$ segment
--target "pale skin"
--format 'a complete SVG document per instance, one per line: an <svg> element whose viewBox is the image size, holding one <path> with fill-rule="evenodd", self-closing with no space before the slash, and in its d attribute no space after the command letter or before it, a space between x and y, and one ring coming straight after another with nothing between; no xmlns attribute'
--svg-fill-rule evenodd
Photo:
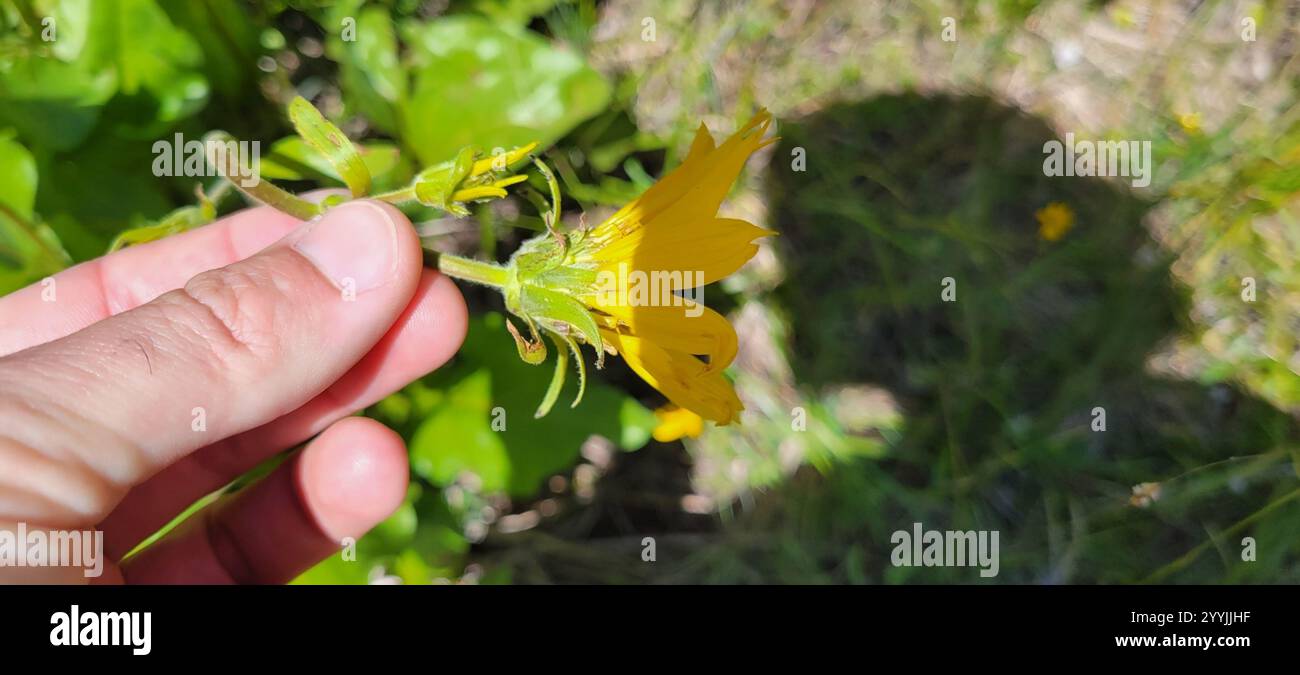
<svg viewBox="0 0 1300 675"><path fill-rule="evenodd" d="M466 306L452 280L423 267L418 237L408 221L393 206L368 201L343 204L308 224L266 207L247 209L207 226L90 261L0 299L0 528L102 529L107 562L102 577L87 580L80 567L0 568L0 583L28 581L58 583L284 583L338 550L347 537L358 538L393 512L406 496L408 461L401 437L374 420L348 416L441 365L459 348L466 331ZM123 561L123 555L191 504L265 460L302 443L307 444L260 482L220 499L154 544Z"/></svg>

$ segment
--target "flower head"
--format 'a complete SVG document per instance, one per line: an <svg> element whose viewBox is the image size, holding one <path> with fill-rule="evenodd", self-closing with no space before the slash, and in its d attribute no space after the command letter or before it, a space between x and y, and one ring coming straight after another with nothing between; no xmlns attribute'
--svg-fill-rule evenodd
<svg viewBox="0 0 1300 675"><path fill-rule="evenodd" d="M482 157L480 152L472 146L463 147L454 159L434 165L418 174L411 189L416 199L423 204L441 209L459 217L470 214L464 203L485 199L504 198L507 193L505 188L526 180L526 175L512 175L511 168L529 156L538 145L535 141L525 146L514 148L508 151L498 151L487 157Z"/></svg>
<svg viewBox="0 0 1300 675"><path fill-rule="evenodd" d="M1176 119L1181 129L1188 135L1197 135L1201 133L1202 129L1202 124L1200 112L1192 112L1190 113L1181 113L1176 115Z"/></svg>
<svg viewBox="0 0 1300 675"><path fill-rule="evenodd" d="M756 240L774 233L744 221L717 217L717 210L750 155L776 139L764 138L773 118L764 110L719 146L702 124L683 163L600 225L567 233L555 230L524 243L507 266L509 278L504 288L507 308L525 322L531 335L527 337L511 325L522 359L539 364L547 354L537 329L547 333L560 352L557 367L561 374L570 351L577 357L581 385L585 376L577 340L595 347L600 368L606 353L620 355L636 373L675 404L722 425L734 421L743 407L723 371L737 355L737 335L725 318L696 300L699 288L733 273L757 252ZM564 375L558 374L538 413L545 414L557 395Z"/></svg>
<svg viewBox="0 0 1300 675"><path fill-rule="evenodd" d="M1035 216L1039 224L1039 236L1043 239L1050 242L1058 241L1073 228L1075 217L1074 213L1069 206L1061 202L1052 202L1042 209L1036 211Z"/></svg>

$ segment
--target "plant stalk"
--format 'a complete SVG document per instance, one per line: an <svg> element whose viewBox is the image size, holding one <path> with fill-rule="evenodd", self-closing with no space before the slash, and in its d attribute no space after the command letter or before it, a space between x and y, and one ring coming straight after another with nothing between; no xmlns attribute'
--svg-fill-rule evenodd
<svg viewBox="0 0 1300 675"><path fill-rule="evenodd" d="M430 251L425 249L425 265L436 269L450 277L501 289L507 285L509 277L509 268L493 263L475 260L450 254Z"/></svg>

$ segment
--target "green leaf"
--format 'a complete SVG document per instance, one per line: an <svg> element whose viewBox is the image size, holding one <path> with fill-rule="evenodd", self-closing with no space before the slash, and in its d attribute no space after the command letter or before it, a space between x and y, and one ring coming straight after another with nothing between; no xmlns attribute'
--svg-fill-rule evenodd
<svg viewBox="0 0 1300 675"><path fill-rule="evenodd" d="M359 558L355 561L345 560L340 554L335 554L328 557L292 581L292 585L364 585L368 583L371 566L363 563ZM362 544L363 540L356 543L359 549Z"/></svg>
<svg viewBox="0 0 1300 675"><path fill-rule="evenodd" d="M92 0L61 0L48 8L56 29L55 39L51 45L51 50L56 59L67 62L75 61L84 47L90 31L89 19Z"/></svg>
<svg viewBox="0 0 1300 675"><path fill-rule="evenodd" d="M413 472L437 485L446 486L466 471L479 477L482 493L505 492L514 497L530 497L547 478L572 466L582 445L593 433L604 436L625 450L635 450L647 443L656 421L652 412L624 393L597 380L588 381L584 403L574 410L560 405L540 420L532 416L553 375L546 369L528 365L516 358L502 315L491 313L472 320L465 346L458 355L456 365L426 378L421 384L446 391L411 437L410 448ZM572 396L576 385L572 382L564 389Z"/></svg>
<svg viewBox="0 0 1300 675"><path fill-rule="evenodd" d="M38 181L36 162L27 149L8 135L0 134L0 229L0 295L10 292L62 268L66 258L56 236L45 226L37 223L34 207Z"/></svg>
<svg viewBox="0 0 1300 675"><path fill-rule="evenodd" d="M173 123L198 111L208 100L209 86L200 69L205 54L193 36L176 26L154 0L131 0L97 1L73 0L51 4L57 32L50 56L36 54L0 61L0 124L12 125L35 147L59 151L75 148L84 143L111 101L113 124L139 136L162 135Z"/></svg>
<svg viewBox="0 0 1300 675"><path fill-rule="evenodd" d="M431 22L403 24L403 36L409 47L416 72L410 99L401 107L402 137L426 165L450 157L458 148L475 143L503 147L520 146L536 140L545 148L586 119L605 108L612 89L578 54L555 47L532 31L506 29L480 17L463 15L442 18Z"/></svg>
<svg viewBox="0 0 1300 675"><path fill-rule="evenodd" d="M9 125L17 129L20 136L35 147L59 150L77 146L85 139L99 118L101 108L117 91L117 76L113 61L103 61L87 57L85 46L97 20L102 21L108 15L84 1L59 3L53 10L57 31L52 50L54 59L31 54L0 60L0 126Z"/></svg>
<svg viewBox="0 0 1300 675"><path fill-rule="evenodd" d="M399 108L405 101L409 88L406 68L400 63L397 39L393 29L393 22L386 8L372 5L360 10L360 0L337 3L324 21L330 37L327 42L328 55L340 64L340 83L346 103L386 133L395 134L401 130L398 122ZM344 29L355 29L355 39L343 40Z"/></svg>
<svg viewBox="0 0 1300 675"><path fill-rule="evenodd" d="M12 134L0 134L0 184L4 189L0 191L0 203L12 210L21 218L30 220L34 213L38 176L36 164L30 152L22 145L12 138Z"/></svg>
<svg viewBox="0 0 1300 675"><path fill-rule="evenodd" d="M509 481L510 463L502 437L490 427L490 418L493 375L487 368L479 368L449 387L446 402L421 424L411 441L410 458L412 471L439 486L451 485L462 471L470 471L479 477L486 492L503 491Z"/></svg>
<svg viewBox="0 0 1300 675"><path fill-rule="evenodd" d="M625 451L632 451L643 447L652 437L653 429L657 426L658 421L653 411L629 397L624 399L619 410L619 424L621 428L621 436L618 440L619 446Z"/></svg>
<svg viewBox="0 0 1300 675"><path fill-rule="evenodd" d="M289 136L274 142L259 163L261 177L270 180L305 180L330 181L345 184L333 165L319 152L309 145L300 136ZM357 145L357 150L375 184L403 181L406 168L403 164L399 149L391 143L376 142Z"/></svg>
<svg viewBox="0 0 1300 675"><path fill-rule="evenodd" d="M474 5L475 10L491 18L498 23L513 24L522 26L528 24L534 17L542 15L554 8L559 0L475 0Z"/></svg>
<svg viewBox="0 0 1300 675"><path fill-rule="evenodd" d="M123 110L120 123L135 129L141 135L157 135L163 133L176 121L194 114L206 104L210 93L207 81L200 71L205 56L195 37L177 27L154 0L115 0L115 2L90 2L90 29L78 61L86 65L113 64L116 68L118 89Z"/></svg>
<svg viewBox="0 0 1300 675"><path fill-rule="evenodd" d="M251 21L246 10L236 3L208 0L192 1L164 2L162 7L172 21L195 39L202 53L203 71L222 98L236 100L246 93L257 74L256 60L260 52L257 29Z"/></svg>
<svg viewBox="0 0 1300 675"><path fill-rule="evenodd" d="M109 246L108 252L112 252L128 245L135 245L154 241L207 224L213 219L212 208L210 204L206 206L189 206L181 207L164 217L161 221L125 230L118 235Z"/></svg>
<svg viewBox="0 0 1300 675"><path fill-rule="evenodd" d="M37 146L57 151L76 147L86 139L98 121L102 107L116 91L116 73L110 68L87 70L77 65L46 59L19 59L7 64L0 62L0 123L14 127L22 137Z"/></svg>
<svg viewBox="0 0 1300 675"><path fill-rule="evenodd" d="M369 193L371 176L357 149L341 130L324 118L314 106L301 96L296 96L289 105L289 116L298 134L314 149L326 158L346 184L354 197L359 197Z"/></svg>
<svg viewBox="0 0 1300 675"><path fill-rule="evenodd" d="M148 142L134 142L107 135L97 135L78 149L73 160L58 155L39 164L43 183L37 198L37 209L55 232L74 260L79 261L101 256L112 239L123 229L160 219L175 208L166 180L155 178L149 170L155 157ZM193 189L196 178L175 181L185 192Z"/></svg>
<svg viewBox="0 0 1300 675"><path fill-rule="evenodd" d="M358 18L358 38L355 42L358 49L355 53L357 58L356 63L362 70L376 93L386 101L397 103L405 99L408 87L407 74L399 61L397 39L390 16L383 7L371 6L364 9Z"/></svg>

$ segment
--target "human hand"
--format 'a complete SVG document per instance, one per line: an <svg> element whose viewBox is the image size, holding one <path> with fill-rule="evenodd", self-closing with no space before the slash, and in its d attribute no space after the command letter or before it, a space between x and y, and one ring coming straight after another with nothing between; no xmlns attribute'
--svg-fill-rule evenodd
<svg viewBox="0 0 1300 675"><path fill-rule="evenodd" d="M0 529L102 530L106 563L101 581L139 583L285 583L338 548L345 537L357 537L388 516L404 500L408 478L407 456L400 437L374 420L345 417L443 364L465 339L465 303L451 280L423 267L417 234L397 209L375 202L351 202L307 224L267 207L244 210L205 227L88 262L0 299ZM277 453L319 435L261 481L211 504L155 543L123 562L121 557L191 504ZM0 568L0 581L86 582L82 567Z"/></svg>

